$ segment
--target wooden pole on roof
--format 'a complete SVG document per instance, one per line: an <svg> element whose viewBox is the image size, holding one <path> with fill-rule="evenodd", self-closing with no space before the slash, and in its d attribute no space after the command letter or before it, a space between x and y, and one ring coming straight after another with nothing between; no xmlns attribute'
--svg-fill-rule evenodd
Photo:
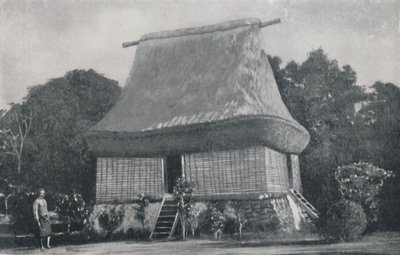
<svg viewBox="0 0 400 255"><path fill-rule="evenodd" d="M279 18L276 19L264 22L261 23L260 27L262 28L276 24L277 24L281 23L281 19Z"/></svg>
<svg viewBox="0 0 400 255"><path fill-rule="evenodd" d="M264 22L261 22L260 27L261 28L262 28L276 24L277 24L281 23L281 19L279 18ZM125 48L137 45L140 43L140 40L136 40L134 41L124 42L122 43L122 47Z"/></svg>
<svg viewBox="0 0 400 255"><path fill-rule="evenodd" d="M140 40L136 40L136 41L123 42L122 45L123 48L128 48L126 47L134 46L139 44Z"/></svg>

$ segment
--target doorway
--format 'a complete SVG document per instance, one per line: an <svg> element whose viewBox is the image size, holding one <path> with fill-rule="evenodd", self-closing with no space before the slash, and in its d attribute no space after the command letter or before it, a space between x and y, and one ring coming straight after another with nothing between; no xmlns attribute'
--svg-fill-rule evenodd
<svg viewBox="0 0 400 255"><path fill-rule="evenodd" d="M176 182L176 179L182 177L182 170L181 155L170 155L165 158L165 167L164 176L165 184L164 182L165 187L165 191L168 193L173 193L173 188Z"/></svg>

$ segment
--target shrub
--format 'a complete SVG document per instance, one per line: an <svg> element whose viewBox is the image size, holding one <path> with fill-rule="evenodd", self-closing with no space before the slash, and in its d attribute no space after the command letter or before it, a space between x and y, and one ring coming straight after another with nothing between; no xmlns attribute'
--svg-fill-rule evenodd
<svg viewBox="0 0 400 255"><path fill-rule="evenodd" d="M174 187L173 188L173 192L176 200L178 204L179 215L182 226L182 236L184 240L187 236L186 225L193 225L191 220L195 220L194 215L190 215L194 212L193 211L194 202L192 194L194 190L194 183L188 179L184 179L178 178Z"/></svg>
<svg viewBox="0 0 400 255"><path fill-rule="evenodd" d="M379 203L378 196L382 189L383 184L388 177L392 176L391 172L377 167L371 164L361 162L339 167L335 172L335 178L339 185L339 190L343 199L350 200L362 205L367 216L368 223L369 227L378 221L378 207Z"/></svg>
<svg viewBox="0 0 400 255"><path fill-rule="evenodd" d="M71 224L71 230L81 230L83 227L88 215L89 209L85 208L85 204L80 194L74 193L70 196L63 194L48 192L46 195L46 201L48 206L48 210L57 212L57 215L51 215L51 217L55 216L60 220L65 220L65 222L69 221ZM14 232L24 234L37 232L36 222L33 217L33 211L32 209L33 203L36 198L35 192L29 191L19 192L15 192L10 199L9 206L9 210L12 221L12 227Z"/></svg>
<svg viewBox="0 0 400 255"><path fill-rule="evenodd" d="M359 239L365 231L367 225L367 221L366 216L363 209L361 205L352 201L346 200L341 200L340 202L334 203L325 211L321 212L317 225L318 230L321 236L330 241L349 241Z"/></svg>
<svg viewBox="0 0 400 255"><path fill-rule="evenodd" d="M71 192L73 193L69 195L60 194L56 197L55 206L55 211L61 216L67 218L70 223L70 231L78 231L83 229L84 225L87 220L90 210L86 205L81 195L75 192Z"/></svg>
<svg viewBox="0 0 400 255"><path fill-rule="evenodd" d="M226 207L224 211L224 215L226 219L226 223L225 232L229 233L230 234L239 233L239 239L241 239L242 235L242 230L243 228L246 224L248 220L246 216L245 212L241 207L241 203L237 201L229 201L226 205Z"/></svg>
<svg viewBox="0 0 400 255"><path fill-rule="evenodd" d="M122 207L114 207L109 210L103 210L99 218L99 223L102 229L104 229L106 233L105 237L106 239L110 238L113 233L121 224L123 220L124 216L124 208Z"/></svg>
<svg viewBox="0 0 400 255"><path fill-rule="evenodd" d="M23 234L30 233L34 233L36 230L36 226L35 221L33 215L33 208L32 210L33 203L36 197L34 192L17 192L12 196L9 206L9 211L11 216L12 222L12 228L15 233L19 233Z"/></svg>
<svg viewBox="0 0 400 255"><path fill-rule="evenodd" d="M207 208L207 209L200 212L198 218L199 223L200 221L200 225L199 227L200 233L208 235L214 233L214 230L216 230L218 225L223 228L225 224L225 219L220 217L221 215L223 218L223 212L225 208L225 203L221 202L211 202L206 204ZM221 219L223 224L218 224L218 223Z"/></svg>
<svg viewBox="0 0 400 255"><path fill-rule="evenodd" d="M142 230L144 233L145 225L144 221L145 219L145 208L149 206L150 202L149 203L149 198L143 193L141 193L137 196L139 196L139 202L138 200L139 207L136 216L137 219L141 222L142 226Z"/></svg>
<svg viewBox="0 0 400 255"><path fill-rule="evenodd" d="M226 219L221 211L215 207L212 207L211 210L211 230L214 234L214 235L217 240L217 235L215 235L219 232L221 232L222 235L225 225Z"/></svg>

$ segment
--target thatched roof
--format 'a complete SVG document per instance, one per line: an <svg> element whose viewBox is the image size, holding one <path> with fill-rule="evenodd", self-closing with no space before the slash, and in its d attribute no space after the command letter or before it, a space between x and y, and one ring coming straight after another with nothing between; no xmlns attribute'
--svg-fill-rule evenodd
<svg viewBox="0 0 400 255"><path fill-rule="evenodd" d="M307 145L309 138L308 132L292 118L281 98L266 54L264 42L260 32L260 19L247 19L203 27L156 33L144 35L137 49L134 63L119 101L105 117L90 130L87 137L92 149L98 153L115 154L152 154L212 149L217 148L228 149L232 147L252 145L266 145L284 152L299 153ZM255 133L249 135L249 127Z"/></svg>

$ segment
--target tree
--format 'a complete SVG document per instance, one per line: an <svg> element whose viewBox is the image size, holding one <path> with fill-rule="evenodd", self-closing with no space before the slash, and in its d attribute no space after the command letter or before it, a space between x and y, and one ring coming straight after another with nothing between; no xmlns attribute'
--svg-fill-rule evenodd
<svg viewBox="0 0 400 255"><path fill-rule="evenodd" d="M2 144L2 148L5 152L5 153L16 157L17 161L17 172L19 176L21 173L21 165L23 152L26 139L31 127L31 123L34 116L32 112L29 115L25 116L20 112L20 105L14 105L10 111L2 116L2 119L4 119L5 125L4 122L1 129L0 127L0 137Z"/></svg>
<svg viewBox="0 0 400 255"><path fill-rule="evenodd" d="M400 200L400 167L400 158L398 154L400 148L400 88L392 83L377 82L371 87L373 91L367 92L356 84L356 73L349 65L339 67L336 60L331 60L321 48L311 52L306 60L300 64L292 60L284 68L280 68L281 60L277 57L268 56L283 99L293 117L310 132L311 138L309 145L300 156L302 167L302 178L305 196L320 210L340 200L341 196L338 189L334 174L335 169L339 166L361 161L368 162L385 169L393 171L395 177L388 179L382 189L380 200L382 204L381 218L384 228L396 230L400 229Z"/></svg>
<svg viewBox="0 0 400 255"><path fill-rule="evenodd" d="M270 59L273 70L284 101L293 117L310 132L310 142L307 148L301 155L303 187L305 195L319 208L333 201L337 201L340 196L337 191L333 173L338 166L354 162L353 155L358 142L357 136L352 135L358 131L354 126L355 110L355 105L365 99L366 95L363 89L356 85L356 74L348 64L340 68L336 60L331 60L321 48L309 53L308 57L303 63L289 62L282 70L279 66L280 60L275 57Z"/></svg>
<svg viewBox="0 0 400 255"><path fill-rule="evenodd" d="M52 79L44 84L31 87L26 97L20 107L22 113L34 112L35 116L30 122L29 134L26 138L24 144L24 156L21 163L22 169L26 169L18 178L25 185L32 188L43 187L52 191L62 193L69 193L74 189L87 199L93 196L95 177L95 158L90 152L84 137L85 132L103 118L116 102L120 94L120 88L115 81L106 78L92 70L73 70L58 78Z"/></svg>
<svg viewBox="0 0 400 255"><path fill-rule="evenodd" d="M392 83L376 82L372 87L373 90L368 94L368 98L361 106L358 114L359 132L362 137L359 148L361 160L367 160L375 165L393 172L394 177L389 179L383 187L380 197L381 204L381 225L384 229L393 230L400 230L400 219L398 216L400 213L400 187L398 184L400 181L400 157L397 155L400 150L400 88Z"/></svg>

